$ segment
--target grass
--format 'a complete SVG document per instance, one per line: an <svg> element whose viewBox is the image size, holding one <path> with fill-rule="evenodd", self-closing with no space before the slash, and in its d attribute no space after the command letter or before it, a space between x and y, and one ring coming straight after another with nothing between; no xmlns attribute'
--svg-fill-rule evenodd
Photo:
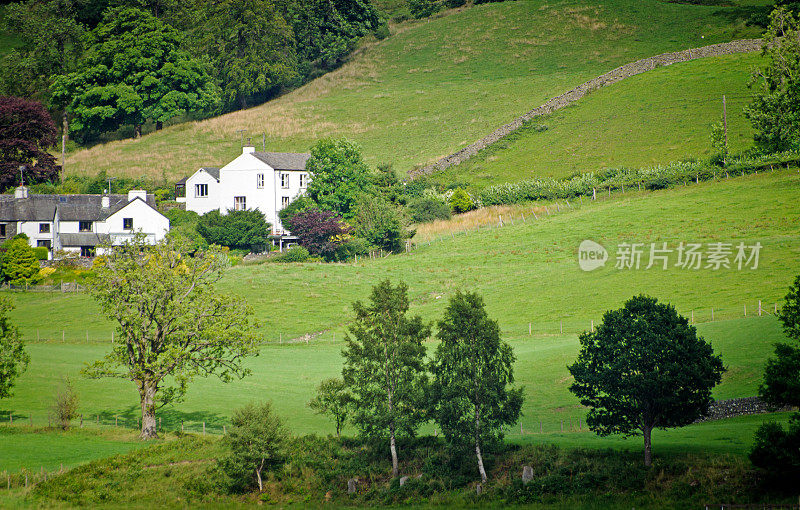
<svg viewBox="0 0 800 510"><path fill-rule="evenodd" d="M179 124L136 140L114 142L69 154L66 172L93 175L104 169L111 175L178 179L204 165L225 163L240 153L238 129L244 129L258 146L264 133L268 151L304 151L323 136L346 136L360 143L369 164L391 162L401 171L429 162L471 143L509 120L582 82L629 61L665 52L758 35L758 29L744 26L735 7L685 5L654 0L614 0L589 6L578 0L547 2L529 0L481 5L395 26L393 35L382 41L366 42L349 63L289 94L260 106L203 121Z"/></svg>
<svg viewBox="0 0 800 510"><path fill-rule="evenodd" d="M644 167L682 159L711 156L710 126L722 119L722 96L726 95L729 145L732 152L742 151L751 146L753 133L748 120L744 117L743 108L750 100L751 93L747 86L751 70L763 61L757 53L704 59L659 68L595 91L571 106L548 116L536 118L527 126L462 164L434 175L437 182L465 182L475 189L489 185L538 177L558 178L609 167Z"/></svg>

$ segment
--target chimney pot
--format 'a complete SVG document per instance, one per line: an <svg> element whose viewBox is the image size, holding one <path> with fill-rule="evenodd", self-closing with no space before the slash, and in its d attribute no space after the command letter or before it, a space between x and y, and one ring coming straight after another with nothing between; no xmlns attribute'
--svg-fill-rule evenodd
<svg viewBox="0 0 800 510"><path fill-rule="evenodd" d="M21 199L25 199L28 198L28 188L25 186L20 186L15 189L15 198Z"/></svg>
<svg viewBox="0 0 800 510"><path fill-rule="evenodd" d="M243 154L250 154L255 152L255 147L253 146L244 146L243 149Z"/></svg>
<svg viewBox="0 0 800 510"><path fill-rule="evenodd" d="M101 197L101 207L105 209L109 208L110 206L110 200L109 196L105 195Z"/></svg>

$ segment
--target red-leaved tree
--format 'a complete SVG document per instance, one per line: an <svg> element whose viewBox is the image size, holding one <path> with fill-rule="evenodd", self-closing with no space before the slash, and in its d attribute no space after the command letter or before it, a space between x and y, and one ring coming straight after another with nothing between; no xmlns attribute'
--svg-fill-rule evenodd
<svg viewBox="0 0 800 510"><path fill-rule="evenodd" d="M0 191L19 184L20 178L20 166L24 166L23 173L26 183L51 182L58 180L60 167L47 149L55 145L57 137L56 127L46 108L39 102L11 96L0 96Z"/></svg>
<svg viewBox="0 0 800 510"><path fill-rule="evenodd" d="M351 229L339 216L330 211L321 210L317 208L311 208L300 212L291 217L292 233L297 236L300 243L313 255L320 256L328 260L336 259L338 250L343 242L349 236Z"/></svg>

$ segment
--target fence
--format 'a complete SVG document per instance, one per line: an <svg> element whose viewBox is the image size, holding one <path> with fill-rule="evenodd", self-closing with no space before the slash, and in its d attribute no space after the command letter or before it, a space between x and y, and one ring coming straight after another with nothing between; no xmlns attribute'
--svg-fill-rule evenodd
<svg viewBox="0 0 800 510"><path fill-rule="evenodd" d="M157 418L157 431L162 432L193 433L219 435L227 432L228 422L220 418L214 418L210 421L194 420L186 420L177 413L167 411ZM70 421L70 428L104 428L127 429L131 431L137 431L141 429L141 418L129 413L119 414L107 412L91 414L81 414L76 418ZM29 413L25 414L11 412L0 416L0 423L5 423L16 427L27 428L33 431L40 431L44 429L60 430L60 423L51 415L44 412L40 414Z"/></svg>
<svg viewBox="0 0 800 510"><path fill-rule="evenodd" d="M71 292L82 292L86 290L85 285L82 285L75 282L61 282L60 284L48 285L36 285L28 284L22 285L0 284L0 290L44 292L60 292L64 293Z"/></svg>

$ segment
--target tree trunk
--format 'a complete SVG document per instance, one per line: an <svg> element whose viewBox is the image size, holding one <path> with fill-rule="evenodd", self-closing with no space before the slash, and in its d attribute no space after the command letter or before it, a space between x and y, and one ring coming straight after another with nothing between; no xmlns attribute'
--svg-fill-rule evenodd
<svg viewBox="0 0 800 510"><path fill-rule="evenodd" d="M163 122L159 120L160 121L156 121L155 129L158 131L159 130L163 129Z"/></svg>
<svg viewBox="0 0 800 510"><path fill-rule="evenodd" d="M390 425L390 448L392 459L392 474L393 478L397 477L399 472L398 463L398 458L396 450L395 431L395 426L393 421Z"/></svg>
<svg viewBox="0 0 800 510"><path fill-rule="evenodd" d="M651 466L652 462L651 449L651 436L652 426L646 426L642 428L644 439L644 458L645 466Z"/></svg>
<svg viewBox="0 0 800 510"><path fill-rule="evenodd" d="M157 428L155 412L155 403L156 385L150 382L141 382L140 385L141 410L142 414L140 439L145 440L157 438Z"/></svg>
<svg viewBox="0 0 800 510"><path fill-rule="evenodd" d="M265 461L265 459L262 459L261 464L258 468L255 469L255 473L256 475L259 488L259 492L263 492L263 483L261 473L262 472Z"/></svg>
<svg viewBox="0 0 800 510"><path fill-rule="evenodd" d="M62 166L61 171L64 172L66 164L66 146L68 139L68 134L69 124L66 111L63 113L62 122Z"/></svg>
<svg viewBox="0 0 800 510"><path fill-rule="evenodd" d="M486 484L487 478L484 466L480 446L480 415L478 406L475 406L475 450L477 459L478 467L482 482Z"/></svg>
<svg viewBox="0 0 800 510"><path fill-rule="evenodd" d="M243 110L247 109L247 101L245 96L241 94L240 99L240 109Z"/></svg>
<svg viewBox="0 0 800 510"><path fill-rule="evenodd" d="M136 124L134 127L134 135L135 139L137 139L141 138L142 134L142 127L140 124Z"/></svg>

